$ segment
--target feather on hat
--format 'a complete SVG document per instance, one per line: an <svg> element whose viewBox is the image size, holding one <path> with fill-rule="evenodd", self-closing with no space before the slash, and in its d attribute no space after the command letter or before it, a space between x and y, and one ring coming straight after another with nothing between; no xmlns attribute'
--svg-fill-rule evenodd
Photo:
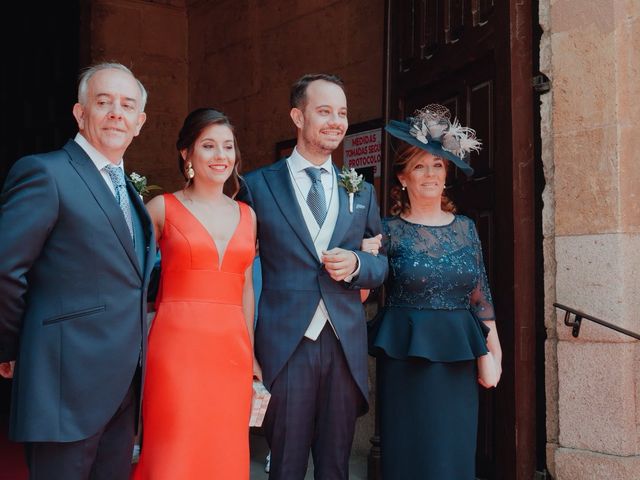
<svg viewBox="0 0 640 480"><path fill-rule="evenodd" d="M446 107L436 104L430 104L423 108L415 111L413 115L404 121L391 120L385 129L388 133L405 142L429 152L434 155L451 161L469 177L473 175L473 169L469 164L469 158L471 151L479 152L481 148L481 141L476 138L475 130L468 127L461 126L457 119L450 121L450 112Z"/></svg>

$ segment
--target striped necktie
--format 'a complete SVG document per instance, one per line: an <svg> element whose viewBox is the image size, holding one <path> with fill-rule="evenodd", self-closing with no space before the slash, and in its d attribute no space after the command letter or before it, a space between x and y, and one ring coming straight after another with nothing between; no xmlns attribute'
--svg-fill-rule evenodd
<svg viewBox="0 0 640 480"><path fill-rule="evenodd" d="M129 200L127 192L123 169L112 164L109 164L103 168L108 174L114 187L116 199L122 211L130 233L132 240L134 239L133 226Z"/></svg>
<svg viewBox="0 0 640 480"><path fill-rule="evenodd" d="M321 174L327 171L323 168L309 167L305 169L306 174L310 177L312 184L307 196L306 201L311 211L319 226L321 227L326 217L327 209L324 188L321 181Z"/></svg>

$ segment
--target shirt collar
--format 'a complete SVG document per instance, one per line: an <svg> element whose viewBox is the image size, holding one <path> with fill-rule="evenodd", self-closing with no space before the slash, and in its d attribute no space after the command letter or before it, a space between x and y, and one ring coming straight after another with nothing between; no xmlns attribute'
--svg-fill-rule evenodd
<svg viewBox="0 0 640 480"><path fill-rule="evenodd" d="M300 173L305 169L309 167L324 168L328 173L332 173L332 159L331 155L328 155L324 163L318 166L313 164L300 154L294 146L293 151L291 155L288 160L291 168L294 173Z"/></svg>
<svg viewBox="0 0 640 480"><path fill-rule="evenodd" d="M109 160L89 143L87 139L78 132L75 137L74 140L87 154L95 165L98 170L101 171L103 170L105 166L113 164ZM119 163L116 166L124 170L123 163L123 159L120 159Z"/></svg>

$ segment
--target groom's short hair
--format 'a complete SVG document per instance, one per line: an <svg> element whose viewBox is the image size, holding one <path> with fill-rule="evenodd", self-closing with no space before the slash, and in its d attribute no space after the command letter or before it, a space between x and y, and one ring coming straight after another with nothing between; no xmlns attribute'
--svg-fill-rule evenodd
<svg viewBox="0 0 640 480"><path fill-rule="evenodd" d="M343 81L336 75L319 73L321 74L305 74L292 85L290 96L290 104L291 108L297 108L303 111L306 104L306 91L309 84L318 80L323 80L338 85L344 91L345 89Z"/></svg>

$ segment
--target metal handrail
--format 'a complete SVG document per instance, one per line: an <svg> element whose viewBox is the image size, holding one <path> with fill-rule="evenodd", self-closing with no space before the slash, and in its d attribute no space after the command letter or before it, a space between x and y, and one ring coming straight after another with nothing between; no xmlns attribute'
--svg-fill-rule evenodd
<svg viewBox="0 0 640 480"><path fill-rule="evenodd" d="M565 311L564 324L567 326L572 327L572 336L576 339L579 335L581 324L583 319L589 320L593 322L633 338L640 340L640 334L634 332L620 327L577 310L558 303L553 303L554 307L558 308ZM572 314L576 317L572 322L570 318Z"/></svg>

